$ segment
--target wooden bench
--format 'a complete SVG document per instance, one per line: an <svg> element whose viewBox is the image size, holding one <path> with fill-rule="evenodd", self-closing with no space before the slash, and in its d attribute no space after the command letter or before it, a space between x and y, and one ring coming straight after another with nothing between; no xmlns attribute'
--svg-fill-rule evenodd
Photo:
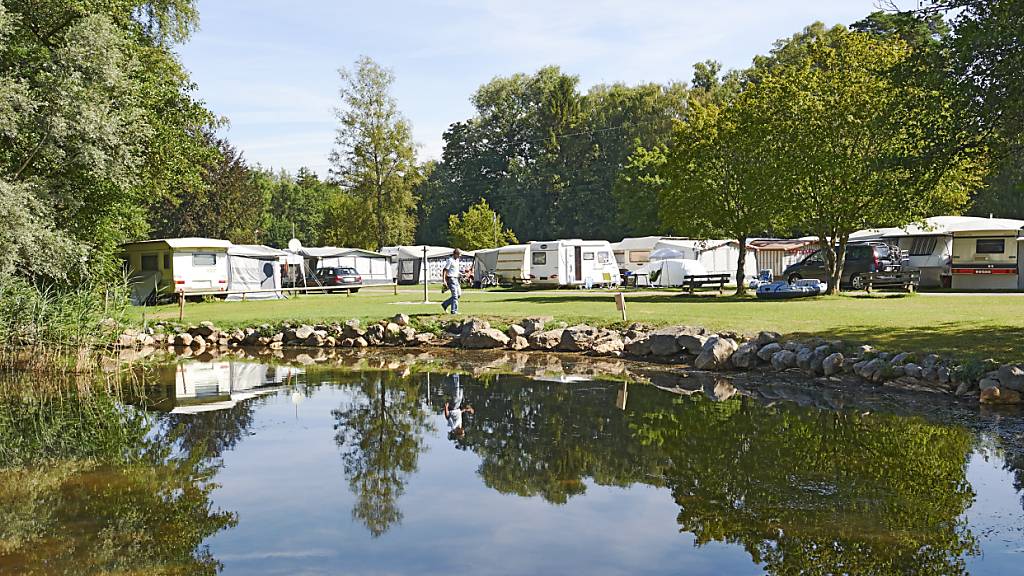
<svg viewBox="0 0 1024 576"><path fill-rule="evenodd" d="M689 275L685 277L683 282L682 287L686 289L689 295L693 295L695 288L710 285L717 285L719 294L723 292L725 284L729 282L732 274L715 274Z"/></svg>
<svg viewBox="0 0 1024 576"><path fill-rule="evenodd" d="M870 294L875 287L899 287L909 293L916 291L920 283L920 270L913 269L904 271L892 272L872 272L864 274L865 287L866 292Z"/></svg>

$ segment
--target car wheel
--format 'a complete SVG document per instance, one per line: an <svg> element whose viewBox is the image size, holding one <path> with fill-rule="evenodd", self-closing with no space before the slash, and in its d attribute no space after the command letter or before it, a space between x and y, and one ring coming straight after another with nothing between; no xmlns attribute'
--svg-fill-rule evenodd
<svg viewBox="0 0 1024 576"><path fill-rule="evenodd" d="M790 284L794 284L798 281L802 279L802 276L799 274L794 274L796 273L789 275L788 281Z"/></svg>
<svg viewBox="0 0 1024 576"><path fill-rule="evenodd" d="M853 274L850 279L850 283L851 287L855 290L863 290L865 287L865 282L863 278L860 274Z"/></svg>

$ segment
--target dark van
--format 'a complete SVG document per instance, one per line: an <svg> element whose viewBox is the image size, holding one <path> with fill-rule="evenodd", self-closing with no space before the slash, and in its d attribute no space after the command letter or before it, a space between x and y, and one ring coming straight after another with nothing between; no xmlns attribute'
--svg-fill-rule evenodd
<svg viewBox="0 0 1024 576"><path fill-rule="evenodd" d="M898 272L901 268L901 258L899 249L883 242L848 243L846 258L840 285L858 290L865 288L864 274L872 272ZM817 279L827 283L828 277L823 255L819 249L801 261L791 265L784 270L783 277L791 283L801 279Z"/></svg>

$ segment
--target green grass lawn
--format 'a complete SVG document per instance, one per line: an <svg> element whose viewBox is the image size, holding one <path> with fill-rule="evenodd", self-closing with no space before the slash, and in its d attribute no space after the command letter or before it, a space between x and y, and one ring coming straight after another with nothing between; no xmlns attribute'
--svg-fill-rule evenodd
<svg viewBox="0 0 1024 576"><path fill-rule="evenodd" d="M655 293L647 291L627 295L628 320L660 325L677 324L703 325L711 329L744 332L772 330L785 334L813 335L875 345L881 349L952 353L959 357L992 357L1002 361L1024 360L1024 295L953 294L949 295L909 295L895 294L838 296L786 301L766 301L709 294L686 297L675 292ZM402 312L411 316L434 317L442 314L439 303L444 297L436 287L430 291L431 305L422 304L422 289L402 288L396 296L390 289L365 289L355 295L335 294L312 294L286 300L255 302L209 302L185 304L185 323L209 320L223 327L292 321L343 321L347 319L376 320ZM500 321L544 314L567 322L606 325L622 323L611 292L572 290L550 291L466 290L461 301L461 316L479 316ZM177 320L177 305L132 309L138 321Z"/></svg>

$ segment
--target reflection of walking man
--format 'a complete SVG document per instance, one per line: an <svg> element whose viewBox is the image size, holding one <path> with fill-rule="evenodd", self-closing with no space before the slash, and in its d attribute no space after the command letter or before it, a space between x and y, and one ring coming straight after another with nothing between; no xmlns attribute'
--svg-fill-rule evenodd
<svg viewBox="0 0 1024 576"><path fill-rule="evenodd" d="M442 308L448 311L449 307L452 314L458 314L458 309L459 299L461 295L461 287L459 282L460 274L460 262L461 252L459 249L455 249L451 257L445 263L442 273L442 279L445 286L450 292L451 296L442 303Z"/></svg>
<svg viewBox="0 0 1024 576"><path fill-rule="evenodd" d="M469 405L463 405L463 392L461 387L459 374L454 374L453 380L455 387L453 400L445 403L444 410L444 415L448 423L451 438L462 437L465 433L462 419L463 413L474 414L474 409Z"/></svg>

